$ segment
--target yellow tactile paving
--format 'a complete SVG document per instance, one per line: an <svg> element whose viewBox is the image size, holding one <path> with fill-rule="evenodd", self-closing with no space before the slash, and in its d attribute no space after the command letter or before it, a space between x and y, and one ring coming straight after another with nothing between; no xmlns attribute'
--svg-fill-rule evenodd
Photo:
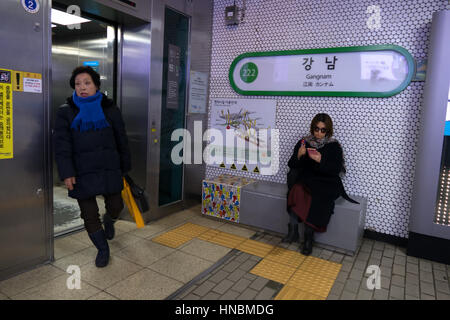
<svg viewBox="0 0 450 320"><path fill-rule="evenodd" d="M244 252L263 258L276 247L273 246L262 242L248 239L247 240L238 245L236 248L237 249Z"/></svg>
<svg viewBox="0 0 450 320"><path fill-rule="evenodd" d="M189 236L181 234L178 232L173 230L156 237L151 240L158 243L159 243L172 248L176 248L185 243L193 239L195 237L193 236Z"/></svg>
<svg viewBox="0 0 450 320"><path fill-rule="evenodd" d="M286 284L288 286L294 287L303 291L307 292L326 298L333 285L335 280L313 273L305 271L298 269L292 276Z"/></svg>
<svg viewBox="0 0 450 320"><path fill-rule="evenodd" d="M274 299L275 300L325 300L325 298L320 296L315 295L311 293L303 291L293 287L288 286L284 286L282 289Z"/></svg>
<svg viewBox="0 0 450 320"><path fill-rule="evenodd" d="M220 231L212 229L209 229L204 233L198 236L198 238L202 240L209 241L211 239L216 237L220 232Z"/></svg>
<svg viewBox="0 0 450 320"><path fill-rule="evenodd" d="M250 272L250 273L284 284L286 284L289 279L293 274L297 270L293 267L291 267L266 259L262 259Z"/></svg>
<svg viewBox="0 0 450 320"><path fill-rule="evenodd" d="M298 267L305 261L306 257L300 253L295 251L289 250L280 247L276 247L264 258L267 259L296 268Z"/></svg>
<svg viewBox="0 0 450 320"><path fill-rule="evenodd" d="M188 222L177 228L170 231L181 233L180 234L188 236L197 237L206 232L210 229L209 228L191 223Z"/></svg>
<svg viewBox="0 0 450 320"><path fill-rule="evenodd" d="M263 258L250 272L250 273L281 283L285 285L275 298L275 300L322 300L327 297L342 266L341 264L335 263L311 256L305 256L296 251L289 250L239 236L198 225L189 222L170 231L152 239L154 241L173 248L176 248L196 237L199 239L207 241L230 248L235 248L241 251Z"/></svg>
<svg viewBox="0 0 450 320"><path fill-rule="evenodd" d="M299 270L307 271L325 277L335 280L337 277L342 266L341 264L336 263L328 261L314 257L310 256L300 265Z"/></svg>
<svg viewBox="0 0 450 320"><path fill-rule="evenodd" d="M217 244L230 248L235 248L240 244L246 240L248 239L243 237L224 232L218 232L217 234L208 240L209 241L213 243Z"/></svg>

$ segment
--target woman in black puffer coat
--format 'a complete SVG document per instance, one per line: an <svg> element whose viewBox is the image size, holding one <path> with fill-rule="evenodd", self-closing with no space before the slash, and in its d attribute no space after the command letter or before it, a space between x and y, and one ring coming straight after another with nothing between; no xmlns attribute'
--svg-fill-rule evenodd
<svg viewBox="0 0 450 320"><path fill-rule="evenodd" d="M55 141L55 156L60 179L64 181L70 197L77 199L85 226L90 238L99 251L96 260L96 267L103 267L107 265L109 260L109 248L107 240L114 237L114 224L124 207L121 192L123 188L123 177L131 168L130 153L124 123L120 111L113 101L100 92L100 75L90 67L78 67L73 72L69 83L75 91L58 110L55 125L54 137ZM103 220L104 230L100 220L96 198L99 194L104 196L106 212Z"/></svg>
<svg viewBox="0 0 450 320"><path fill-rule="evenodd" d="M288 164L291 170L288 175L289 192L287 202L287 209L290 216L290 222L288 226L288 234L282 241L290 243L299 239L298 228L298 219L305 224L304 245L301 252L306 255L311 254L312 250L314 232L326 232L327 226L334 211L335 201L340 196L353 203L358 203L347 196L340 175L345 172L343 153L340 143L332 137L333 133L333 126L331 116L320 112L313 119L310 126L310 134L298 141Z"/></svg>

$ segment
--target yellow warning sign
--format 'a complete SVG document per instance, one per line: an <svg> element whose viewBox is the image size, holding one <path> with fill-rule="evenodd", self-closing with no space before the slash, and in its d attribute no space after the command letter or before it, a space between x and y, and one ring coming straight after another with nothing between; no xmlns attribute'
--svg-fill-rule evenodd
<svg viewBox="0 0 450 320"><path fill-rule="evenodd" d="M260 172L257 166L256 166L254 170L252 171L255 173L260 173Z"/></svg>
<svg viewBox="0 0 450 320"><path fill-rule="evenodd" d="M13 91L26 92L38 93L42 93L42 75L38 73L25 72L12 70L11 81Z"/></svg>
<svg viewBox="0 0 450 320"><path fill-rule="evenodd" d="M12 70L4 69L0 69L0 159L9 159L13 158L13 101L11 77L12 77Z"/></svg>
<svg viewBox="0 0 450 320"><path fill-rule="evenodd" d="M222 168L226 168L225 164L222 162L220 166Z"/></svg>
<svg viewBox="0 0 450 320"><path fill-rule="evenodd" d="M248 171L248 170L245 164L244 164L241 170L244 171Z"/></svg>
<svg viewBox="0 0 450 320"><path fill-rule="evenodd" d="M23 91L23 72L19 71L12 71L12 85L13 91Z"/></svg>
<svg viewBox="0 0 450 320"><path fill-rule="evenodd" d="M230 168L236 170L237 169L235 165L236 164L232 164Z"/></svg>

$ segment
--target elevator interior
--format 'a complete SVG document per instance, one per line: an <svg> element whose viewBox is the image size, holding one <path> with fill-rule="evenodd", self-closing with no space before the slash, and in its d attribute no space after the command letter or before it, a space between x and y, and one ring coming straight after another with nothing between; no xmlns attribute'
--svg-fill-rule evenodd
<svg viewBox="0 0 450 320"><path fill-rule="evenodd" d="M115 84L116 62L116 40L117 28L115 24L97 20L83 15L87 21L76 27L58 24L52 20L52 129L54 125L54 121L58 107L63 104L72 93L69 83L72 70L78 66L90 66L100 74L101 80L101 91L112 99L116 101L116 88ZM58 236L84 227L79 213L79 209L76 200L69 198L63 182L59 179L55 164L53 161L53 207L54 235ZM60 14L67 14L64 10L59 8L54 2L52 12ZM103 201L98 201L101 212Z"/></svg>

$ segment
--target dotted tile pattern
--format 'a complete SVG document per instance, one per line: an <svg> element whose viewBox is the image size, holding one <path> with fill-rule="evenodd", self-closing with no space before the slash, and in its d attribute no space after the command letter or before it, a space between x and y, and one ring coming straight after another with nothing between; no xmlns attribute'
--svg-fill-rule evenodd
<svg viewBox="0 0 450 320"><path fill-rule="evenodd" d="M220 174L227 173L281 183L286 183L287 162L298 139L305 134L311 120L316 113L325 112L331 115L335 129L335 136L343 146L347 170L343 180L347 193L367 197L368 203L365 228L394 236L408 237L408 226L414 178L415 154L417 150L421 105L424 82L412 82L402 93L389 98L314 97L245 97L257 99L277 99L276 127L280 130L280 170L275 176L267 176L210 166L206 166L206 178L211 178ZM396 44L408 50L416 60L427 59L429 36L433 12L449 8L448 1L436 0L396 1L380 0L375 3L371 0L349 1L330 0L326 1L247 1L245 22L237 26L224 26L225 7L231 4L229 0L215 0L214 4L210 85L210 105L213 98L244 98L232 90L228 78L229 66L238 55L245 52L285 50L387 44ZM370 14L366 13L367 8L375 4L381 8L381 29L371 31L366 24Z"/></svg>

